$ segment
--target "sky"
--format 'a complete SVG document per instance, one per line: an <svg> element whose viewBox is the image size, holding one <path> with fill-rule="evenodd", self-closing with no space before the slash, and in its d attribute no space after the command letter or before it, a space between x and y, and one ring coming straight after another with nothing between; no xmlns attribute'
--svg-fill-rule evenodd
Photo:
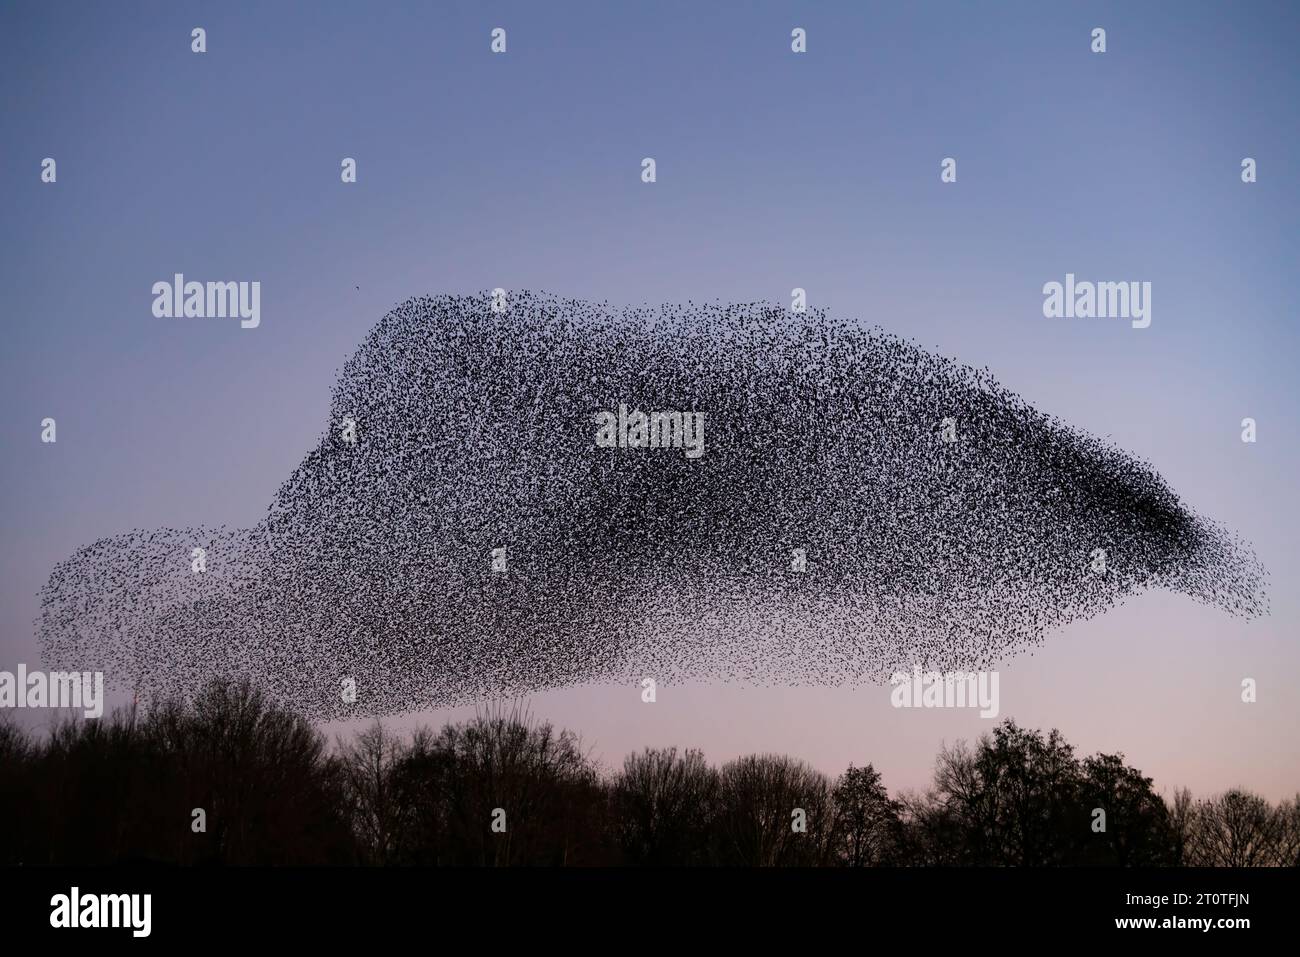
<svg viewBox="0 0 1300 957"><path fill-rule="evenodd" d="M1270 616L1245 622L1168 592L1150 591L1000 664L1001 713L1028 727L1059 728L1081 752L1122 751L1166 792L1247 786L1275 800L1300 791L1296 391L1299 182L1300 6L1265 3L655 3L0 4L0 450L0 670L38 666L38 593L54 565L94 539L139 528L253 524L326 427L335 374L383 314L410 296L507 288L634 305L707 300L789 302L791 288L806 288L809 303L991 373L1032 405L1150 461L1189 505L1249 539L1270 575ZM641 746L696 746L715 762L753 751L789 752L832 774L871 761L892 790L926 786L939 747L991 729L973 711L892 709L888 687L816 688L668 685L646 706L637 687L576 687L530 697L532 713L573 729L608 767ZM177 274L261 282L261 326L155 318L151 287ZM1150 281L1152 324L1043 317L1043 285L1069 274L1097 281ZM400 727L466 717L473 707L400 717ZM357 159L357 183L340 182L341 158ZM943 158L957 159L957 182L940 182ZM642 158L656 158L657 182L641 182ZM1256 159L1258 182L1242 183L1242 158ZM1242 418L1257 420L1258 441L1241 442ZM807 53L790 51L793 28L807 30ZM494 27L506 29L507 53L490 52ZM43 418L57 420L57 443L41 442ZM207 52L191 52L192 28L206 29ZM43 158L57 160L57 182L41 182ZM1106 29L1106 53L1091 52L1093 28ZM1245 677L1257 680L1257 701L1240 700Z"/></svg>

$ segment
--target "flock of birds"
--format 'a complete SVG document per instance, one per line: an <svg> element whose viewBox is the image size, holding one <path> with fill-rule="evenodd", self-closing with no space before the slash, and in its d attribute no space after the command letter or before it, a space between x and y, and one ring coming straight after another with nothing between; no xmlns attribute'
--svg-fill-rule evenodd
<svg viewBox="0 0 1300 957"><path fill-rule="evenodd" d="M1033 409L986 374L816 310L798 314L767 304L700 304L628 309L519 291L502 302L486 294L412 298L385 315L339 374L325 431L254 528L141 530L96 541L55 567L43 591L39 633L47 664L104 671L109 685L143 695L189 695L214 675L245 676L301 712L320 719L414 711L585 683L701 681L824 685L883 681L894 671L978 669L1038 643L1052 629L1095 614L1146 588L1169 587L1243 617L1265 612L1264 572L1248 544L1187 508L1149 465ZM619 406L704 413L705 451L696 459L671 449L598 447L594 421Z"/></svg>

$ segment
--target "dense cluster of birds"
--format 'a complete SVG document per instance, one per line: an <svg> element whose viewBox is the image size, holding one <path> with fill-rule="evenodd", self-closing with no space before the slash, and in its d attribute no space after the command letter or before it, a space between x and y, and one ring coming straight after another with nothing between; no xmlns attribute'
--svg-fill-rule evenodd
<svg viewBox="0 0 1300 957"><path fill-rule="evenodd" d="M698 304L630 309L522 292L412 298L385 315L338 376L327 429L254 528L137 531L97 541L55 567L43 592L39 633L49 665L105 671L109 685L144 695L187 695L215 675L245 676L305 713L323 719L424 709L586 683L677 681L819 684L878 682L915 666L941 671L982 668L1041 641L1053 629L1104 610L1143 588L1169 587L1243 617L1266 611L1265 574L1247 543L1187 508L1149 465L1029 407L983 372L934 356L894 336L812 310L799 314L768 304ZM678 449L600 447L596 418L619 407L704 413L704 454L692 459Z"/></svg>

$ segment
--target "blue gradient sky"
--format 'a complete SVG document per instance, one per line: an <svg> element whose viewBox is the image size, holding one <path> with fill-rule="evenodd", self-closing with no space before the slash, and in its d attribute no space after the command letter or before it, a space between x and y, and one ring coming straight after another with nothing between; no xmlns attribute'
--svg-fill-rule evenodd
<svg viewBox="0 0 1300 957"><path fill-rule="evenodd" d="M1070 626L1001 668L1002 710L1028 726L1058 726L1081 750L1122 750L1161 785L1207 792L1244 784L1276 799L1300 787L1300 649L1297 642L1296 405L1300 6L1282 3L952 4L277 4L4 4L0 9L0 262L4 347L0 353L0 670L36 662L37 593L55 563L93 539L139 527L253 524L325 426L334 374L385 310L413 294L528 287L618 303L764 299L787 303L791 287L806 287L811 302L992 372L1031 403L1151 461L1190 505L1250 538L1271 574L1272 616L1246 624L1167 592L1148 593L1097 619ZM532 711L575 728L608 763L645 744L700 745L714 761L752 750L790 751L831 773L872 760L892 789L925 785L938 746L988 729L974 713L892 710L887 690L666 687L649 707L634 688L574 688L534 696ZM237 321L154 319L150 286L178 271L193 279L261 280L262 327L241 331ZM1143 331L1119 321L1044 319L1041 286L1069 271L1082 279L1151 281L1153 322ZM489 30L508 29L509 53L490 55ZM358 159L359 183L339 183L341 157ZM1239 442L1243 416L1259 420L1259 444ZM939 183L942 157L958 158L958 183ZM792 27L808 29L809 53L789 52ZM1259 703L1240 703L1239 681L1258 679ZM1240 183L1243 156L1258 159L1259 183ZM57 445L38 441L43 417L58 419ZM1108 29L1108 53L1089 52L1092 27ZM192 27L208 29L208 53L190 53ZM657 158L658 183L640 182L641 157ZM58 160L58 184L40 183L39 162Z"/></svg>

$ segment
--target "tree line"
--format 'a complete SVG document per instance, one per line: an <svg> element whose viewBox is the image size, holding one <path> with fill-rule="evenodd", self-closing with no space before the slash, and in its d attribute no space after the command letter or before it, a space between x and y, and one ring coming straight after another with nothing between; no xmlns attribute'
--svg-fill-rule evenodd
<svg viewBox="0 0 1300 957"><path fill-rule="evenodd" d="M791 756L755 753L715 767L698 750L648 749L627 756L618 770L603 771L572 734L516 708L492 708L467 721L399 737L379 722L330 748L323 733L247 684L214 681L193 702L167 701L142 711L127 708L99 721L65 720L40 739L0 720L0 863L10 866L132 864L200 865L653 866L1300 866L1300 796L1274 804L1241 788L1198 800L1182 789L1167 800L1120 753L1079 757L1059 732L1028 730L1006 719L973 744L959 743L940 751L929 789L890 795L873 765L851 766L834 780Z"/></svg>

